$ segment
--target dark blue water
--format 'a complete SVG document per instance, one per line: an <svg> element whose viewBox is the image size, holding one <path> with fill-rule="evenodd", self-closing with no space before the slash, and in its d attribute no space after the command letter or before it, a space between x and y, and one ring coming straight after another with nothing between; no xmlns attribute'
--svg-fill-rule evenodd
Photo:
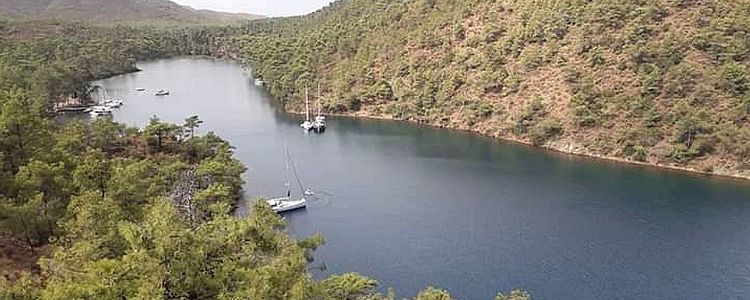
<svg viewBox="0 0 750 300"><path fill-rule="evenodd" d="M312 268L318 276L354 271L376 278L383 287L393 287L399 296L412 296L429 284L445 288L461 299L491 299L497 291L523 287L537 299L750 299L750 183L612 163L547 152L471 135L395 122L336 118L329 120L330 130L321 136L300 131L298 117L281 114L264 91L256 87L238 64L225 61L201 59L174 59L139 64L144 71L101 81L106 88L125 97L126 105L114 114L116 120L142 127L153 114L170 121L180 122L187 116L198 115L206 122L200 132L215 131L236 146L236 154L248 167L246 190L247 197L282 195L284 176L283 150L289 146L304 184L322 195L307 210L286 215L291 233L302 237L322 232L328 241L317 253ZM154 89L169 88L173 94L163 98L153 96ZM148 93L133 92L138 87L148 88Z"/></svg>

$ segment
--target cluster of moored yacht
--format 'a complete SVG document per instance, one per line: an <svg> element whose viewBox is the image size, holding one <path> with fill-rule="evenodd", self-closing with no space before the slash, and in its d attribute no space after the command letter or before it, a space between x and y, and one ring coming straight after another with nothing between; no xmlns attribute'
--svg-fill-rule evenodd
<svg viewBox="0 0 750 300"><path fill-rule="evenodd" d="M314 131L320 133L324 132L326 128L326 117L322 114L321 110L322 108L320 92L320 87L318 87L317 106L317 113L312 121L310 117L309 102L308 92L306 87L305 94L305 119L300 125L304 130L309 131Z"/></svg>
<svg viewBox="0 0 750 300"><path fill-rule="evenodd" d="M125 103L115 95L114 97L109 96L107 90L101 87L98 87L99 93L99 100L98 104L90 107L83 112L89 113L92 117L97 117L107 115L111 115L114 110L121 107ZM170 95L170 91L162 89L155 92L154 96L165 96ZM140 92L146 91L146 88L136 88L135 91Z"/></svg>
<svg viewBox="0 0 750 300"><path fill-rule="evenodd" d="M100 100L98 105L93 106L83 112L87 112L93 117L97 117L112 114L113 110L120 107L124 104L122 100L116 97L109 97L106 90L102 88L99 88L99 98Z"/></svg>

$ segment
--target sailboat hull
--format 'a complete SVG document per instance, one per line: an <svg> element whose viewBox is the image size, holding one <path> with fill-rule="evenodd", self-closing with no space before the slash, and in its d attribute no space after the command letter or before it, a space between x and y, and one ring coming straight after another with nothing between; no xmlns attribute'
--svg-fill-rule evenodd
<svg viewBox="0 0 750 300"><path fill-rule="evenodd" d="M266 201L271 207L274 211L279 213L291 211L306 208L307 202L305 198L298 200L291 200L288 196L283 198L272 199Z"/></svg>

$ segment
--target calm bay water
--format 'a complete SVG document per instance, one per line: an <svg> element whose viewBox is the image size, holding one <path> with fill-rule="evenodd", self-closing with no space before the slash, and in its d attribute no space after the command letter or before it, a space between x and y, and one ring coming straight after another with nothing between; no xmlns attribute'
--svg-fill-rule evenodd
<svg viewBox="0 0 750 300"><path fill-rule="evenodd" d="M254 86L239 64L220 60L185 58L140 63L143 72L115 77L97 82L124 99L126 104L113 115L115 120L142 127L153 114L166 121L181 122L186 116L197 115L206 122L199 132L214 131L236 146L236 155L248 166L246 190L247 198L282 195L284 177L283 149L289 147L303 183L323 196L305 210L285 215L291 232L299 238L322 232L328 243L316 252L312 267L317 277L352 271L376 278L383 287L393 287L399 296L412 296L429 284L444 288L460 299L491 299L497 291L523 287L539 299L750 299L750 183L612 163L562 155L470 135L397 122L335 118L329 119L329 131L321 135L303 133L297 117L279 113L270 97L260 88ZM152 94L162 88L171 90L171 95L160 99ZM147 92L134 91L142 86Z"/></svg>

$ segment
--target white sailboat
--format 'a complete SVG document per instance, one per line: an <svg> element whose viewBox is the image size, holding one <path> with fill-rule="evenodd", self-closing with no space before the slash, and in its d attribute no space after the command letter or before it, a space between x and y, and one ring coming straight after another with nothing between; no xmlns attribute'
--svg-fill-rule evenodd
<svg viewBox="0 0 750 300"><path fill-rule="evenodd" d="M92 107L90 112L88 113L93 117L99 117L99 116L112 114L112 108L107 106L106 106L99 105Z"/></svg>
<svg viewBox="0 0 750 300"><path fill-rule="evenodd" d="M98 87L99 90L98 105L93 106L88 109L88 113L89 113L91 117L97 117L111 114L114 108L108 105L107 106L108 100L106 95L106 91L102 87Z"/></svg>
<svg viewBox="0 0 750 300"><path fill-rule="evenodd" d="M314 120L313 124L313 128L316 132L321 133L325 131L326 125L326 117L322 115L321 110L322 109L321 98L320 85L318 85L317 106L317 113Z"/></svg>
<svg viewBox="0 0 750 300"><path fill-rule="evenodd" d="M301 127L305 130L309 131L313 129L313 121L312 123L310 119L309 106L309 101L307 89L306 87L305 92L305 113L306 117L305 121L300 124Z"/></svg>
<svg viewBox="0 0 750 300"><path fill-rule="evenodd" d="M109 97L109 96L106 90L104 90L104 99L101 104L108 107L113 108L118 108L122 106L123 105L123 101L117 98L116 91L115 92L115 97Z"/></svg>
<svg viewBox="0 0 750 300"><path fill-rule="evenodd" d="M296 169L294 166L288 151L286 153L286 181L284 185L286 189L286 193L284 197L282 197L266 200L273 210L279 213L286 212L307 207L307 201L306 199L307 193L296 173ZM291 190L290 174L294 176L302 192L302 198L293 201Z"/></svg>

